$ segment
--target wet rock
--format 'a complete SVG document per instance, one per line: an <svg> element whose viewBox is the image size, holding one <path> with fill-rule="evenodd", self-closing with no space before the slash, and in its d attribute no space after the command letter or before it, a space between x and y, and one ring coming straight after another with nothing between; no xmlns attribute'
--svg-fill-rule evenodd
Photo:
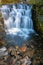
<svg viewBox="0 0 43 65"><path fill-rule="evenodd" d="M5 47L1 48L0 49L0 57L3 56L4 56L8 55L7 48Z"/></svg>
<svg viewBox="0 0 43 65"><path fill-rule="evenodd" d="M20 65L20 61L17 61L15 65Z"/></svg>
<svg viewBox="0 0 43 65"><path fill-rule="evenodd" d="M21 51L18 55L21 57L23 57L23 53Z"/></svg>
<svg viewBox="0 0 43 65"><path fill-rule="evenodd" d="M21 58L21 62L22 64L20 65L30 65L31 64L30 57L29 59L27 55L26 58L25 56L22 60Z"/></svg>
<svg viewBox="0 0 43 65"><path fill-rule="evenodd" d="M8 57L8 55L6 56L4 56L3 59L5 61L7 61Z"/></svg>
<svg viewBox="0 0 43 65"><path fill-rule="evenodd" d="M7 50L7 48L5 47L1 48L0 47L0 52L3 52Z"/></svg>
<svg viewBox="0 0 43 65"><path fill-rule="evenodd" d="M33 11L33 20L35 21L33 23L34 23L34 28L38 34L40 35L41 38L43 38L43 14L42 13L43 12L43 6L40 5L40 6L37 6L38 5L34 6L34 8L33 9L34 11ZM35 14L36 14L36 15ZM34 16L35 15L35 16Z"/></svg>
<svg viewBox="0 0 43 65"><path fill-rule="evenodd" d="M14 47L17 49L19 49L19 47L17 46Z"/></svg>
<svg viewBox="0 0 43 65"><path fill-rule="evenodd" d="M4 38L0 39L0 47L5 46L5 41L2 39Z"/></svg>
<svg viewBox="0 0 43 65"><path fill-rule="evenodd" d="M15 56L16 54L16 49L14 47L10 47L8 50L8 51L11 56Z"/></svg>
<svg viewBox="0 0 43 65"><path fill-rule="evenodd" d="M4 62L0 62L0 65L8 65L8 64Z"/></svg>
<svg viewBox="0 0 43 65"><path fill-rule="evenodd" d="M24 56L28 56L28 57L32 58L35 52L35 50L27 49L29 50L25 52L24 55Z"/></svg>
<svg viewBox="0 0 43 65"><path fill-rule="evenodd" d="M5 35L4 24L3 18L1 16L0 21L0 47L5 46L5 39L4 41Z"/></svg>
<svg viewBox="0 0 43 65"><path fill-rule="evenodd" d="M16 59L12 58L11 57L10 65L15 65L16 61Z"/></svg>

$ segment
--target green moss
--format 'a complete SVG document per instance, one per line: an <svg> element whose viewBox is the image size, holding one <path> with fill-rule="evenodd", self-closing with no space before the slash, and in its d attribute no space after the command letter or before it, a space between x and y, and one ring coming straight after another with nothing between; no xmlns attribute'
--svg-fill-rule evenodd
<svg viewBox="0 0 43 65"><path fill-rule="evenodd" d="M24 0L2 0L0 3L1 4L3 4L14 3L24 2ZM43 4L43 0L27 0L29 1L25 1L25 3L30 4L39 4L39 5Z"/></svg>
<svg viewBox="0 0 43 65"><path fill-rule="evenodd" d="M0 2L1 6L3 4L7 4L18 3L20 1L18 0L3 0Z"/></svg>
<svg viewBox="0 0 43 65"><path fill-rule="evenodd" d="M35 22L34 25L35 23L35 28L38 33L39 33L42 38L43 36L43 6L39 5L41 6L36 6L36 10L35 8L34 10L36 14L34 14L35 16L35 20L34 18Z"/></svg>
<svg viewBox="0 0 43 65"><path fill-rule="evenodd" d="M39 4L39 5L43 4L43 2L42 4L43 0L30 0L29 3L32 4L37 4L35 5Z"/></svg>
<svg viewBox="0 0 43 65"><path fill-rule="evenodd" d="M2 14L0 12L0 17L2 17Z"/></svg>

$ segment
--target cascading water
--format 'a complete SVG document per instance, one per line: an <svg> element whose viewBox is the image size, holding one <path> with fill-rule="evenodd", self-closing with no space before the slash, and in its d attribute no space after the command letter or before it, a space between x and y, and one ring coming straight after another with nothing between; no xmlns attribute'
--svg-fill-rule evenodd
<svg viewBox="0 0 43 65"><path fill-rule="evenodd" d="M34 32L33 27L32 14L32 6L31 5L21 4L13 4L11 5L3 5L1 8L2 16L4 19L5 30L7 35L11 35L12 37L17 36L18 36L24 39L25 41L29 36L29 34Z"/></svg>

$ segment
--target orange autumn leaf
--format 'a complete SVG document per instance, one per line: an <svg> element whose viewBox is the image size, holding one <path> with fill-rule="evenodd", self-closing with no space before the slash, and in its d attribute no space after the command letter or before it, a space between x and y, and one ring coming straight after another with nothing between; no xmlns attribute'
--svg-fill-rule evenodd
<svg viewBox="0 0 43 65"><path fill-rule="evenodd" d="M23 64L21 65L25 65L27 64Z"/></svg>
<svg viewBox="0 0 43 65"><path fill-rule="evenodd" d="M24 46L22 48L21 46L21 51L24 52L25 52L27 48L28 47Z"/></svg>

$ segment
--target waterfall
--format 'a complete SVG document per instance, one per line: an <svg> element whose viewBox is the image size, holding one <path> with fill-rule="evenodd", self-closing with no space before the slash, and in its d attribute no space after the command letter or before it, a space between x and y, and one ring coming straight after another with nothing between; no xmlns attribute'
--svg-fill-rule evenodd
<svg viewBox="0 0 43 65"><path fill-rule="evenodd" d="M32 14L32 5L22 4L15 4L17 5L13 4L11 5L2 5L1 10L2 16L4 19L5 30L7 35L9 34L10 35L16 36L14 35L18 36L17 35L21 37L24 37L25 40L29 35L29 34L34 32L33 27Z"/></svg>

